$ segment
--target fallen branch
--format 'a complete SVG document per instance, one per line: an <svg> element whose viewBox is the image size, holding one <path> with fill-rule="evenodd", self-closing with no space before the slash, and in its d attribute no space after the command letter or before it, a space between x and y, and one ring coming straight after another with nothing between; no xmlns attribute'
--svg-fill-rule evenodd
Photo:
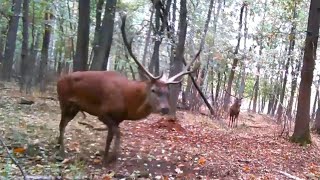
<svg viewBox="0 0 320 180"><path fill-rule="evenodd" d="M46 99L50 100L57 101L57 99L53 97L44 97L42 96L38 98L42 99Z"/></svg>
<svg viewBox="0 0 320 180"><path fill-rule="evenodd" d="M78 123L82 125L86 126L91 129L94 129L94 126L88 123L79 121Z"/></svg>
<svg viewBox="0 0 320 180"><path fill-rule="evenodd" d="M1 136L0 138L0 142L2 146L3 146L7 153L9 157L13 162L19 169L22 175L24 180L27 180L26 174L20 165L17 161L12 155L4 142Z"/></svg>
<svg viewBox="0 0 320 180"><path fill-rule="evenodd" d="M253 128L268 128L268 126L260 126L248 125L248 127Z"/></svg>
<svg viewBox="0 0 320 180"><path fill-rule="evenodd" d="M95 127L92 125L88 123L79 121L78 123L82 125L86 126L90 129L92 129L98 131L105 131L109 129L106 127L101 128L103 127Z"/></svg>
<svg viewBox="0 0 320 180"><path fill-rule="evenodd" d="M302 179L296 176L290 174L282 171L276 170L276 172L278 172L283 175L289 178L296 180L302 180Z"/></svg>

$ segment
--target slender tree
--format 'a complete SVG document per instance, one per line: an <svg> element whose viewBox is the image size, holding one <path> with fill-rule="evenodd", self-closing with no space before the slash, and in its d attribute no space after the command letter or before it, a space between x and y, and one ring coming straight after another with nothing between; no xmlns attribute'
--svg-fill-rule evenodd
<svg viewBox="0 0 320 180"><path fill-rule="evenodd" d="M20 16L22 1L23 0L13 0L12 3L12 15L10 16L8 30L4 55L4 60L2 70L2 79L8 81L9 81L12 73L12 68L13 64L14 54L16 47L16 42L18 27Z"/></svg>
<svg viewBox="0 0 320 180"><path fill-rule="evenodd" d="M79 15L78 24L77 43L76 52L73 63L73 71L82 71L87 70L88 53L89 39L90 18L90 0L79 0Z"/></svg>
<svg viewBox="0 0 320 180"><path fill-rule="evenodd" d="M117 0L107 0L105 8L105 12L101 27L101 29L98 34L98 42L95 46L96 50L94 55L90 69L93 70L105 70L107 66L107 62L109 55L113 38L114 20L115 16L115 12Z"/></svg>
<svg viewBox="0 0 320 180"><path fill-rule="evenodd" d="M235 74L235 69L237 66L239 60L236 56L233 60L232 67L231 71L229 75L229 78L227 86L227 91L230 92L225 94L224 100L224 104L223 109L226 111L228 107L230 99L230 97L231 89ZM234 55L238 54L240 46L241 36L242 25L243 17L244 7L248 5L244 2L241 7L240 10L240 14L239 27L238 31L237 44L235 48Z"/></svg>
<svg viewBox="0 0 320 180"><path fill-rule="evenodd" d="M169 75L170 77L182 71L183 67L183 59L185 42L187 29L187 4L186 0L180 0L180 5L179 26L178 29L179 29L178 42L176 50L176 55L172 64ZM170 89L170 100L171 110L170 115L175 118L176 114L176 106L178 98L179 93L181 88L181 83L176 85L172 85Z"/></svg>
<svg viewBox="0 0 320 180"><path fill-rule="evenodd" d="M46 73L48 66L47 67L48 61L48 56L49 46L51 35L52 25L51 27L50 21L52 17L51 11L50 13L48 9L45 13L44 17L45 23L44 27L45 27L42 43L41 56L40 67L39 71L39 75L40 91L43 92L46 90L46 84L47 86L46 79Z"/></svg>
<svg viewBox="0 0 320 180"><path fill-rule="evenodd" d="M26 80L26 73L28 70L26 69L29 57L29 51L28 47L29 39L29 0L24 0L23 3L23 18L22 16L23 24L23 33L22 31L23 37L22 45L21 58L21 65L20 72L21 70L20 88L20 92L22 92L23 91Z"/></svg>
<svg viewBox="0 0 320 180"><path fill-rule="evenodd" d="M289 45L288 56L287 62L286 62L284 75L282 87L280 97L280 101L277 112L278 118L277 116L277 121L280 122L283 111L283 105L286 88L288 72L289 66L291 62L292 65L293 59L292 54L294 50L295 44L296 29L296 25L297 11L296 13L297 6L297 2L295 1L293 1L294 5L293 11L293 15L291 28Z"/></svg>

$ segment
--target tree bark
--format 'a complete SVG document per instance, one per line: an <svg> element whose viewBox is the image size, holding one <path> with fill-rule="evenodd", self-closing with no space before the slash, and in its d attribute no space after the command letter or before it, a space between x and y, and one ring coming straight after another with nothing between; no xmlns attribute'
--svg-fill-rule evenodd
<svg viewBox="0 0 320 180"><path fill-rule="evenodd" d="M88 50L89 42L89 38L90 18L90 0L79 0L79 15L78 24L77 43L76 52L73 63L73 71L83 71L87 70Z"/></svg>
<svg viewBox="0 0 320 180"><path fill-rule="evenodd" d="M151 61L148 68L150 72L155 74L157 77L159 74L159 53L161 42L162 42L164 26L162 24L160 28L160 1L156 1L155 5L155 40L153 52L151 59Z"/></svg>
<svg viewBox="0 0 320 180"><path fill-rule="evenodd" d="M143 56L142 61L142 63L145 67L146 65L146 59L148 52L150 42L151 34L152 26L152 22L154 11L154 7L152 6L150 18L149 22L150 24L149 23L149 28L147 32L146 42L145 43Z"/></svg>
<svg viewBox="0 0 320 180"><path fill-rule="evenodd" d="M246 71L246 66L245 62L247 57L247 44L248 34L247 21L248 11L247 7L245 7L245 11L244 26L244 60L242 64L243 64L243 67L241 75L241 79L239 91L239 97L243 97L244 92L245 88Z"/></svg>
<svg viewBox="0 0 320 180"><path fill-rule="evenodd" d="M301 74L301 81L299 87L298 105L297 110L295 125L293 135L291 136L291 140L298 143L302 144L306 144L311 143L310 128L309 129L310 117L310 105L311 87L313 79L313 71L315 67L315 63L317 46L319 33L320 15L320 1L316 0L311 0L309 12L308 24L306 37L305 44L305 50L302 69Z"/></svg>
<svg viewBox="0 0 320 180"><path fill-rule="evenodd" d="M187 4L186 0L181 0L180 3L180 7L179 26L178 30L179 28L178 42L176 51L176 55L174 61L171 66L169 75L170 77L175 75L183 70L183 66L184 50L186 36L187 28ZM174 120L176 117L176 111L177 107L176 107L180 90L181 88L181 83L177 84L170 87L170 104L171 108L170 113Z"/></svg>
<svg viewBox="0 0 320 180"><path fill-rule="evenodd" d="M14 13L10 16L9 23L8 32L6 41L6 45L4 55L4 60L2 70L2 79L6 81L10 81L10 79L12 72L12 68L13 64L14 54L16 47L16 42L18 27L20 15L21 10L22 0L13 0L12 3L12 11Z"/></svg>
<svg viewBox="0 0 320 180"><path fill-rule="evenodd" d="M292 2L294 3L293 15L292 24L290 35L289 48L288 54L288 58L285 67L285 71L284 76L281 93L280 96L280 101L277 112L278 117L277 118L277 122L280 124L284 106L282 106L284 101L285 92L286 88L288 71L290 62L292 62L292 52L294 51L295 43L296 25L295 19L297 18L296 7L297 3L296 1Z"/></svg>
<svg viewBox="0 0 320 180"><path fill-rule="evenodd" d="M26 69L28 61L29 53L28 45L29 41L29 0L24 0L23 3L23 15L22 19L23 23L23 33L22 31L23 39L22 43L21 60L21 67L20 69L21 73L20 86L20 90L21 94L23 92L26 81L26 71L27 73L28 69Z"/></svg>
<svg viewBox="0 0 320 180"><path fill-rule="evenodd" d="M48 55L49 47L51 32L51 28L50 21L52 17L52 14L49 12L45 12L45 18L44 16L45 24L45 29L43 37L41 55L41 59L40 63L39 76L40 90L41 92L45 92L46 90L46 76L48 60Z"/></svg>
<svg viewBox="0 0 320 180"><path fill-rule="evenodd" d="M88 66L92 67L91 66L92 58L94 54L97 54L98 48L99 38L99 34L101 30L101 18L102 12L104 1L105 0L98 0L96 7L96 16L95 14L96 23L94 35L94 39L92 45L92 52L90 56L90 60Z"/></svg>
<svg viewBox="0 0 320 180"><path fill-rule="evenodd" d="M107 0L105 8L105 12L100 31L98 34L98 38L99 40L97 45L96 46L97 50L96 53L93 58L90 70L105 70L107 66L107 62L109 55L113 38L114 20L115 16L115 12L117 1L118 0Z"/></svg>
<svg viewBox="0 0 320 180"><path fill-rule="evenodd" d="M246 5L247 4L243 3L240 10L239 28L238 31L237 44L235 48L234 55L238 54L239 48L240 47L241 35L242 26L243 14L244 8ZM239 60L239 59L235 57L233 60L231 72L230 71L229 78L227 88L227 92L231 93L231 89L233 80L234 79L235 71L236 66L237 68L237 64ZM225 93L223 109L226 111L227 111L230 99L230 94L226 93Z"/></svg>
<svg viewBox="0 0 320 180"><path fill-rule="evenodd" d="M70 59L73 59L75 54L74 42L74 38L72 35L70 38L71 49L69 50L71 50L69 56L70 54ZM71 11L70 2L69 4L70 0L67 0L68 15L69 17L67 18L71 19L72 18ZM72 34L74 30L73 25L71 21L69 21L69 25L70 31ZM68 64L65 66L69 66L69 63L65 63Z"/></svg>
<svg viewBox="0 0 320 180"><path fill-rule="evenodd" d="M316 134L320 134L320 102L319 93L319 89L317 89L316 95L317 93L315 100L315 104L316 102L318 106L315 114L315 119L314 130L318 133Z"/></svg>
<svg viewBox="0 0 320 180"><path fill-rule="evenodd" d="M319 107L317 108L318 101L319 97L319 94L318 87L316 87L317 89L316 94L314 100L312 111L311 119L314 119L315 118L317 113L317 109L319 109ZM320 125L319 128L320 130Z"/></svg>
<svg viewBox="0 0 320 180"><path fill-rule="evenodd" d="M7 24L4 29L3 27L0 32L0 69L2 69L1 66L2 62L3 64L3 60L4 56L3 58L4 53L5 41L5 36L8 28Z"/></svg>

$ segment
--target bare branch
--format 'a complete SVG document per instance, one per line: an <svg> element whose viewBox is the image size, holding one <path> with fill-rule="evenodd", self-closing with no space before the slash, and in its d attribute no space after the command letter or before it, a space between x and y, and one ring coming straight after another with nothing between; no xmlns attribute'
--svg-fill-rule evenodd
<svg viewBox="0 0 320 180"><path fill-rule="evenodd" d="M26 174L20 165L17 161L12 155L4 142L1 136L0 138L0 142L2 146L3 146L7 153L9 157L13 162L19 169L24 179L25 180L27 180Z"/></svg>

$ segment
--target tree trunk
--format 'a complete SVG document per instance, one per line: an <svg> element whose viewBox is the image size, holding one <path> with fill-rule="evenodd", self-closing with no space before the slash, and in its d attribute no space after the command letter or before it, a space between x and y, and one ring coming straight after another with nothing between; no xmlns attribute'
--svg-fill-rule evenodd
<svg viewBox="0 0 320 180"><path fill-rule="evenodd" d="M245 10L244 27L244 54L243 67L241 75L241 79L239 91L239 97L243 97L244 92L245 88L246 71L246 66L245 62L247 58L247 53L246 55L247 49L247 45L248 33L247 22L248 10L246 5Z"/></svg>
<svg viewBox="0 0 320 180"><path fill-rule="evenodd" d="M109 55L113 38L114 21L115 15L116 3L117 5L117 0L107 0L105 8L105 12L100 32L98 34L98 45L96 46L97 50L96 53L93 58L90 70L105 70L107 66L107 62Z"/></svg>
<svg viewBox="0 0 320 180"><path fill-rule="evenodd" d="M23 15L22 19L23 23L23 33L22 31L23 39L22 43L21 60L21 67L20 69L21 73L20 86L20 90L21 94L23 92L26 81L26 71L27 73L28 69L26 69L29 57L29 51L28 47L29 39L29 0L24 0L23 3Z"/></svg>
<svg viewBox="0 0 320 180"><path fill-rule="evenodd" d="M319 94L319 90L317 89L315 101L315 103L317 103L318 106L315 114L315 121L314 128L317 133L320 134L320 101ZM314 106L315 109L315 104Z"/></svg>
<svg viewBox="0 0 320 180"><path fill-rule="evenodd" d="M79 0L79 15L78 24L77 43L76 52L73 63L73 71L83 71L87 70L88 50L89 42L89 38L90 18L90 0Z"/></svg>
<svg viewBox="0 0 320 180"><path fill-rule="evenodd" d="M320 15L320 1L316 0L311 0L309 12L308 24L306 37L305 44L305 50L302 69L301 74L301 81L299 87L298 105L297 110L294 132L290 139L293 141L302 144L306 144L311 143L310 128L309 129L310 117L310 107L311 87L313 79L313 71L315 67L315 60L319 33Z"/></svg>
<svg viewBox="0 0 320 180"><path fill-rule="evenodd" d="M48 60L48 55L49 47L51 32L51 28L50 21L52 17L52 14L49 12L45 12L45 31L43 37L41 55L41 59L39 73L39 74L40 91L45 93L46 89L46 76Z"/></svg>
<svg viewBox="0 0 320 180"><path fill-rule="evenodd" d="M299 59L297 63L296 64L295 69L292 65L292 73L291 71L292 79L291 87L290 98L288 104L287 111L286 113L289 118L292 119L292 114L293 102L294 98L297 88L298 71L299 73L300 71L301 65L301 61L303 57L303 51L301 48L301 51Z"/></svg>
<svg viewBox="0 0 320 180"><path fill-rule="evenodd" d="M97 54L98 47L99 39L99 34L101 30L101 18L102 12L104 1L105 0L98 0L96 7L96 15L95 20L96 18L96 23L94 35L94 39L92 45L92 52L90 56L90 60L88 66L91 67L92 58L94 54Z"/></svg>
<svg viewBox="0 0 320 180"><path fill-rule="evenodd" d="M187 27L187 4L186 0L181 0L180 3L180 8L179 25L179 29L178 42L176 50L176 55L174 61L171 66L169 75L170 77L175 75L183 70L183 61L185 41L186 37ZM173 118L174 120L176 117L176 111L177 107L176 107L178 99L179 92L181 88L181 83L177 84L170 87L170 103L171 107L170 114Z"/></svg>
<svg viewBox="0 0 320 180"><path fill-rule="evenodd" d="M317 108L318 101L319 97L319 89L320 77L318 81L318 86L316 86L316 94L314 100L313 106L311 119L314 119L316 115L316 110L320 107Z"/></svg>
<svg viewBox="0 0 320 180"><path fill-rule="evenodd" d="M297 18L296 7L297 4L295 0L294 2L293 17L292 21L292 25L290 34L289 49L288 54L288 58L285 67L285 71L282 88L280 96L280 102L278 107L277 116L278 114L277 121L279 123L281 122L281 118L283 111L283 105L285 93L286 88L288 71L290 62L292 62L292 53L294 50L295 43L296 25L295 19Z"/></svg>
<svg viewBox="0 0 320 180"><path fill-rule="evenodd" d="M74 59L75 52L73 51L75 51L74 48L75 50L74 45L74 38L72 35L70 38L71 50L69 55L68 53L68 57L70 54L70 59ZM70 2L69 4L70 0L67 0L67 4L69 19L72 19L71 11ZM74 29L73 26L72 21L69 21L69 25L70 31L71 32L73 33ZM66 66L69 66L69 63L66 63Z"/></svg>
<svg viewBox="0 0 320 180"><path fill-rule="evenodd" d="M225 93L223 109L226 111L227 111L230 99L230 96L232 84L234 77L235 73L235 69L237 66L237 62L238 64L239 59L235 57L233 60L232 67L231 71L229 75L229 78L227 86L227 92L229 92L230 93ZM243 14L244 8L246 5L247 4L243 3L240 10L240 14L239 27L238 31L237 44L235 48L234 55L238 54L239 49L240 45L241 35L242 26Z"/></svg>
<svg viewBox="0 0 320 180"><path fill-rule="evenodd" d="M145 43L143 56L142 61L142 63L145 67L146 65L146 59L148 52L150 41L151 35L152 25L152 21L154 12L154 8L152 7L150 18L149 22L150 20L149 28L147 32L146 42Z"/></svg>
<svg viewBox="0 0 320 180"><path fill-rule="evenodd" d="M17 33L19 21L21 9L22 0L13 0L12 6L12 10L13 14L10 16L9 23L8 32L6 41L6 45L4 55L4 60L2 70L2 79L8 81L10 81L11 74L12 72L12 68L14 56L15 49L16 47L16 43Z"/></svg>
<svg viewBox="0 0 320 180"><path fill-rule="evenodd" d="M221 78L221 74L220 70L217 74L217 82L215 94L215 99L214 97L215 101L214 104L217 105L220 91L221 81L222 80Z"/></svg>
<svg viewBox="0 0 320 180"><path fill-rule="evenodd" d="M160 46L162 42L165 26L164 22L163 21L161 25L160 22L160 20L161 12L160 12L162 4L161 1L155 1L154 8L155 6L155 41L153 53L151 59L151 61L148 68L150 72L155 74L157 76L160 74L159 69L160 64L159 63L160 59L159 58L160 50ZM168 2L171 3L171 1ZM169 5L170 7L170 4Z"/></svg>
<svg viewBox="0 0 320 180"><path fill-rule="evenodd" d="M3 60L4 56L3 58L4 53L5 41L5 37L7 30L8 26L6 25L5 27L1 29L0 34L0 63L1 65L3 62ZM1 66L0 64L0 68L1 69L2 69Z"/></svg>

